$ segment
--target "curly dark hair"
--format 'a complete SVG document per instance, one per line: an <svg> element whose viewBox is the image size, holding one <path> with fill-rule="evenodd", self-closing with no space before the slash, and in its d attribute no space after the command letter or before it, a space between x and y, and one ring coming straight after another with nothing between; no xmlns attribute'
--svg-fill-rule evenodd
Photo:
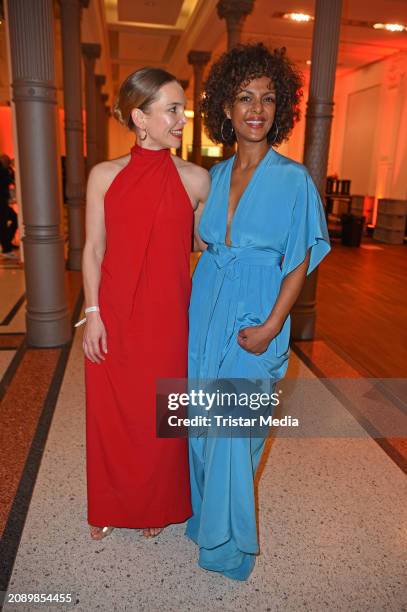
<svg viewBox="0 0 407 612"><path fill-rule="evenodd" d="M275 145L280 144L287 139L295 123L300 118L299 105L302 94L302 75L287 57L285 47L271 51L262 43L255 44L241 44L224 54L212 65L204 86L201 108L207 133L210 139L218 143L233 145L236 141L235 134L228 129L222 137L222 125L226 117L224 110L224 106L232 106L241 87L247 85L251 80L265 76L269 77L276 89L276 111L274 121L278 127L278 132L271 127L267 137L268 142Z"/></svg>

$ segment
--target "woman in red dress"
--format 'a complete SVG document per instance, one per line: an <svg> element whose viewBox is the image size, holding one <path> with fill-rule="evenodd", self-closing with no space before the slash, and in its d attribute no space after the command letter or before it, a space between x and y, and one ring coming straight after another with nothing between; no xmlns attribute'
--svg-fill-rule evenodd
<svg viewBox="0 0 407 612"><path fill-rule="evenodd" d="M87 458L88 518L92 539L101 539L110 533L113 527L140 528L147 537L157 535L166 525L185 521L191 514L186 439L157 438L155 419L155 386L158 379L187 377L188 308L190 292L189 263L193 209L206 198L209 187L209 177L206 171L171 154L170 147L180 147L185 122L185 96L182 88L173 76L161 69L145 68L130 75L121 86L115 110L118 119L136 133L138 142L127 156L97 164L90 173L87 192L86 241L83 258L86 323L84 339L87 422Z"/></svg>

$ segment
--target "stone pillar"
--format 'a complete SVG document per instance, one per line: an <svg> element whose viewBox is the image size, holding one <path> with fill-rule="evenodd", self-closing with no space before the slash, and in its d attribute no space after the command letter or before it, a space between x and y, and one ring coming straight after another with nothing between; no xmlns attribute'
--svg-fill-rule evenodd
<svg viewBox="0 0 407 612"><path fill-rule="evenodd" d="M61 196L58 167L60 156L57 144L57 108L54 59L55 58L53 0L31 0L28 10L26 0L6 0L6 20L10 43L12 94L15 107L22 205L25 230L23 239L25 259L25 276L27 300L26 318L27 332L27 342L29 346L48 347L63 345L71 339L71 329L65 289L64 242L61 229Z"/></svg>
<svg viewBox="0 0 407 612"><path fill-rule="evenodd" d="M182 87L184 91L188 88L189 84L189 80L179 80L179 82ZM183 140L181 140L181 144L179 148L176 151L177 156L181 157L182 159L183 144Z"/></svg>
<svg viewBox="0 0 407 612"><path fill-rule="evenodd" d="M86 143L87 151L86 164L87 174L98 161L97 138L97 99L95 78L94 74L96 59L100 57L101 52L101 48L100 44L94 43L82 43L82 52L84 60L85 70L85 88L86 110Z"/></svg>
<svg viewBox="0 0 407 612"><path fill-rule="evenodd" d="M109 122L111 114L111 110L109 105L105 105L109 98L109 96L107 93L103 93L101 97L102 98L103 108L104 129L103 132L104 136L103 149L103 160L107 160L109 157Z"/></svg>
<svg viewBox="0 0 407 612"><path fill-rule="evenodd" d="M227 49L228 51L241 42L241 32L246 16L252 12L254 4L254 0L219 0L217 7L217 11L219 19L225 19L227 30Z"/></svg>
<svg viewBox="0 0 407 612"><path fill-rule="evenodd" d="M85 231L85 169L83 139L82 97L80 27L81 7L87 8L90 0L60 0L61 12L61 24L63 67L66 155L66 202L68 209L68 256L67 267L71 270L80 270Z"/></svg>
<svg viewBox="0 0 407 612"><path fill-rule="evenodd" d="M105 161L105 154L104 150L105 146L105 115L104 104L102 98L102 89L106 81L106 77L98 73L95 77L96 97L96 110L97 132L96 130L97 138L97 162Z"/></svg>
<svg viewBox="0 0 407 612"><path fill-rule="evenodd" d="M309 96L306 115L306 125L304 149L304 163L308 169L322 197L324 196L328 159L331 126L333 115L333 97L340 28L342 0L316 0L311 63L311 70ZM317 271L314 271L306 280L304 287L293 309L292 316L292 335L294 339L303 340L313 339L315 331Z"/></svg>
<svg viewBox="0 0 407 612"><path fill-rule="evenodd" d="M200 166L202 160L201 149L201 135L202 125L200 107L200 102L202 87L202 80L203 70L205 66L209 61L211 56L211 52L191 50L188 54L188 63L193 66L194 76L194 91L193 102L194 110L193 133L193 140L192 161Z"/></svg>

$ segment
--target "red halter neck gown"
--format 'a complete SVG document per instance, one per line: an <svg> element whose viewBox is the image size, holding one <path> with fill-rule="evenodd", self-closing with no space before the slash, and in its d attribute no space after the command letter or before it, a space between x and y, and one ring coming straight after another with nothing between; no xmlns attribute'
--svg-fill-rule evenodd
<svg viewBox="0 0 407 612"><path fill-rule="evenodd" d="M132 149L130 162L115 178L105 196L106 250L102 264L99 297L100 312L107 331L108 352L104 363L96 364L85 358L87 421L87 456L88 520L91 525L135 528L158 527L185 521L191 514L186 439L157 439L155 419L155 380L161 378L183 378L187 376L188 307L190 292L189 260L193 214L190 202L168 149L153 151L136 146Z"/></svg>

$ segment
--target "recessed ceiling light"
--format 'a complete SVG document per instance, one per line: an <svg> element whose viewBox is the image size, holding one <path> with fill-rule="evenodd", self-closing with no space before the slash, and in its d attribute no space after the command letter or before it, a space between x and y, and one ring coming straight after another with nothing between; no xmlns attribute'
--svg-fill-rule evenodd
<svg viewBox="0 0 407 612"><path fill-rule="evenodd" d="M383 29L387 31L394 32L400 32L405 31L407 30L407 26L401 24L389 23L384 24L382 23L376 23L372 25L374 29Z"/></svg>
<svg viewBox="0 0 407 612"><path fill-rule="evenodd" d="M283 18L291 20L297 22L302 23L306 23L311 21L315 18L314 17L308 14L302 13L298 13L292 12L294 13L285 13L283 14Z"/></svg>

